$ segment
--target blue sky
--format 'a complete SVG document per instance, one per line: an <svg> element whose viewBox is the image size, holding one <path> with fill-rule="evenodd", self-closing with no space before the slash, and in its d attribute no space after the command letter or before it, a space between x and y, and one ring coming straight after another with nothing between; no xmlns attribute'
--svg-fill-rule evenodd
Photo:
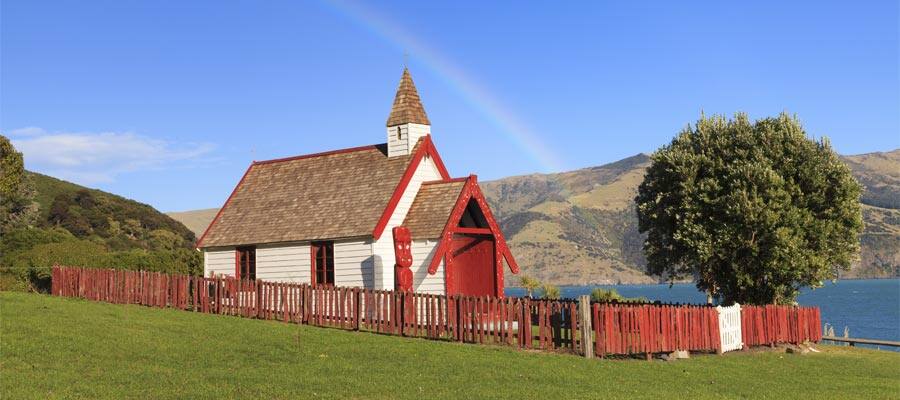
<svg viewBox="0 0 900 400"><path fill-rule="evenodd" d="M0 128L25 154L27 168L130 197L167 211L219 207L251 161L384 142L384 125L403 66L404 52L432 123L433 137L452 175L478 174L482 180L536 172L552 172L602 164L656 149L703 112L732 114L742 110L757 118L787 111L798 115L811 136L827 136L843 155L900 148L900 13L897 2L593 2L537 3L527 7L521 2L357 2L45 1L5 0L0 4Z"/></svg>

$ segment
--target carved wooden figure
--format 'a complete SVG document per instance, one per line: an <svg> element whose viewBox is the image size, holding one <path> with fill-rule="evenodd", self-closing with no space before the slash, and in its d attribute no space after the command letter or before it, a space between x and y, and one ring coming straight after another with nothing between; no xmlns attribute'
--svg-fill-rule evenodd
<svg viewBox="0 0 900 400"><path fill-rule="evenodd" d="M392 229L395 255L396 286L398 290L407 291L412 291L413 276L410 268L413 262L411 250L411 246L412 240L410 232L408 228L403 226L397 226Z"/></svg>

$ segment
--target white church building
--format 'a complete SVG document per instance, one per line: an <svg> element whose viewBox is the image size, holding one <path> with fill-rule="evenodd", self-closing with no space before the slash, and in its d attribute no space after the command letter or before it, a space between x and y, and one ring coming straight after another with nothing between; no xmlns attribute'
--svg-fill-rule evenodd
<svg viewBox="0 0 900 400"><path fill-rule="evenodd" d="M431 125L408 70L404 69L387 123L385 143L293 157L253 162L197 243L204 256L204 275L229 275L249 279L394 290L396 285L394 267L395 258L391 228L406 226L412 235L413 290L432 294L503 295L504 268L518 274L518 267L494 218L474 175L453 179L442 162L431 136Z"/></svg>

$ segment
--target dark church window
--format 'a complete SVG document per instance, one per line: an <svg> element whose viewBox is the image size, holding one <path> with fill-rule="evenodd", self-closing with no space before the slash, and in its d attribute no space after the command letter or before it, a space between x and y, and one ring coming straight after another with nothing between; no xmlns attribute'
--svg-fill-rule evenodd
<svg viewBox="0 0 900 400"><path fill-rule="evenodd" d="M334 285L334 241L321 241L319 242L313 242L311 245L313 268L312 285Z"/></svg>
<svg viewBox="0 0 900 400"><path fill-rule="evenodd" d="M255 247L239 247L236 251L236 274L239 280L256 280L256 262Z"/></svg>

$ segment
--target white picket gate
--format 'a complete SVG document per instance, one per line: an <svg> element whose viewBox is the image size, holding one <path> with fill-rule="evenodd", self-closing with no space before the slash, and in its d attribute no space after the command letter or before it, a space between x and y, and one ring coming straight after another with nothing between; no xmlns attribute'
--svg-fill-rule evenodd
<svg viewBox="0 0 900 400"><path fill-rule="evenodd" d="M738 303L727 307L716 306L718 317L719 328L720 334L721 352L724 352L742 349L741 314L741 308Z"/></svg>

